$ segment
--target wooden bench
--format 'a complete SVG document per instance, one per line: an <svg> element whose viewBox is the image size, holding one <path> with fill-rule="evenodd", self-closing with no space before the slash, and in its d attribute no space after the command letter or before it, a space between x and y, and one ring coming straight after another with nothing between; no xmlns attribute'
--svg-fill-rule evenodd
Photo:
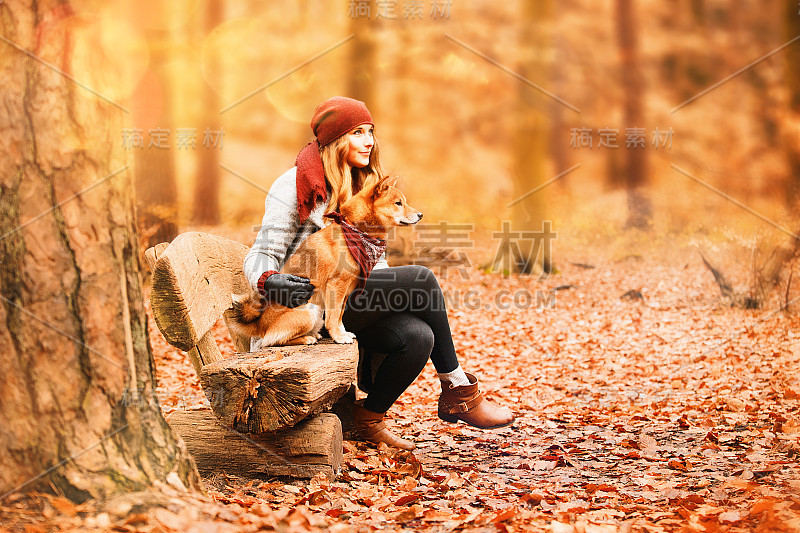
<svg viewBox="0 0 800 533"><path fill-rule="evenodd" d="M168 421L173 430L184 439L201 472L207 474L221 471L251 477L255 475L309 477L321 472L334 479L342 464L342 423L337 415L327 412L346 392L352 397L358 362L358 345L338 345L329 341L310 346L272 347L249 353L250 340L230 331L237 354L222 354L210 330L222 316L228 324L226 312L232 305L231 293L240 294L251 290L242 272L243 261L248 249L243 244L205 233L191 232L179 235L170 244L162 243L147 250L145 256L153 275L150 295L151 307L157 325L167 342L188 353L210 405L210 410L173 412Z"/></svg>

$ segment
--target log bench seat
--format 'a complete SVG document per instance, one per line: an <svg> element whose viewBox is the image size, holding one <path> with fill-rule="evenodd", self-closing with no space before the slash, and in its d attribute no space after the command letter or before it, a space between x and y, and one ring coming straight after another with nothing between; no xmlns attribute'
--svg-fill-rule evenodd
<svg viewBox="0 0 800 533"><path fill-rule="evenodd" d="M248 248L235 241L200 232L188 232L177 236L170 244L162 243L146 250L145 257L152 272L150 300L156 324L169 344L188 353L210 405L211 410L174 412L167 420L173 431L184 439L202 474L211 474L222 471L245 476L286 476L310 478L321 471L334 480L342 463L342 423L336 415L328 412L341 397L352 398L358 362L358 344L336 344L323 338L317 345L269 347L249 353L250 340L229 329L237 354L222 354L210 330L222 316L228 324L227 312L232 304L231 293L240 294L251 290L241 269Z"/></svg>

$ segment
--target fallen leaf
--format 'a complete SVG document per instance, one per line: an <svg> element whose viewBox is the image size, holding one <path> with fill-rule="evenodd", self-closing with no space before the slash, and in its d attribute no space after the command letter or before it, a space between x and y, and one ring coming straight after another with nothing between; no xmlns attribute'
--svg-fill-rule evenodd
<svg viewBox="0 0 800 533"><path fill-rule="evenodd" d="M639 438L639 446L640 450L646 453L650 454L654 454L658 448L658 444L655 438L649 435L645 434L641 434Z"/></svg>
<svg viewBox="0 0 800 533"><path fill-rule="evenodd" d="M513 506L499 512L492 518L491 522L497 524L513 518L517 515L519 509L515 506Z"/></svg>
<svg viewBox="0 0 800 533"><path fill-rule="evenodd" d="M420 494L410 494L408 495L402 496L395 501L394 505L398 506L402 506L416 501L420 499Z"/></svg>
<svg viewBox="0 0 800 533"><path fill-rule="evenodd" d="M551 521L550 525L552 533L575 533L575 527L570 524L560 522L556 521Z"/></svg>
<svg viewBox="0 0 800 533"><path fill-rule="evenodd" d="M730 510L719 514L718 519L720 523L724 523L733 524L738 522L748 515L747 511L737 510Z"/></svg>

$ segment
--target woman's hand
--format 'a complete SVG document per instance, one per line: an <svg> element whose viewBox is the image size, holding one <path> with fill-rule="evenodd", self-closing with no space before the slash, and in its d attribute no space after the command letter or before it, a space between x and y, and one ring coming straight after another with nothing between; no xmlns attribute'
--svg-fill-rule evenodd
<svg viewBox="0 0 800 533"><path fill-rule="evenodd" d="M268 300L279 304L289 308L294 308L307 303L311 296L315 287L310 282L308 278L288 274L274 273L265 278L259 286L259 291L262 297Z"/></svg>

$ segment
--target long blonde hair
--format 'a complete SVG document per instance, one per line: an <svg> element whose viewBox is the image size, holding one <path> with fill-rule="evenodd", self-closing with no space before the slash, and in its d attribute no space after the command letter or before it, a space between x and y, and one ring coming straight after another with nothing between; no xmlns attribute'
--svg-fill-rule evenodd
<svg viewBox="0 0 800 533"><path fill-rule="evenodd" d="M338 211L341 205L351 198L353 194L365 187L371 186L385 175L380 159L378 141L375 137L370 156L369 164L363 168L351 167L346 160L349 147L348 134L344 134L320 149L326 179L331 188L331 198L327 211Z"/></svg>

